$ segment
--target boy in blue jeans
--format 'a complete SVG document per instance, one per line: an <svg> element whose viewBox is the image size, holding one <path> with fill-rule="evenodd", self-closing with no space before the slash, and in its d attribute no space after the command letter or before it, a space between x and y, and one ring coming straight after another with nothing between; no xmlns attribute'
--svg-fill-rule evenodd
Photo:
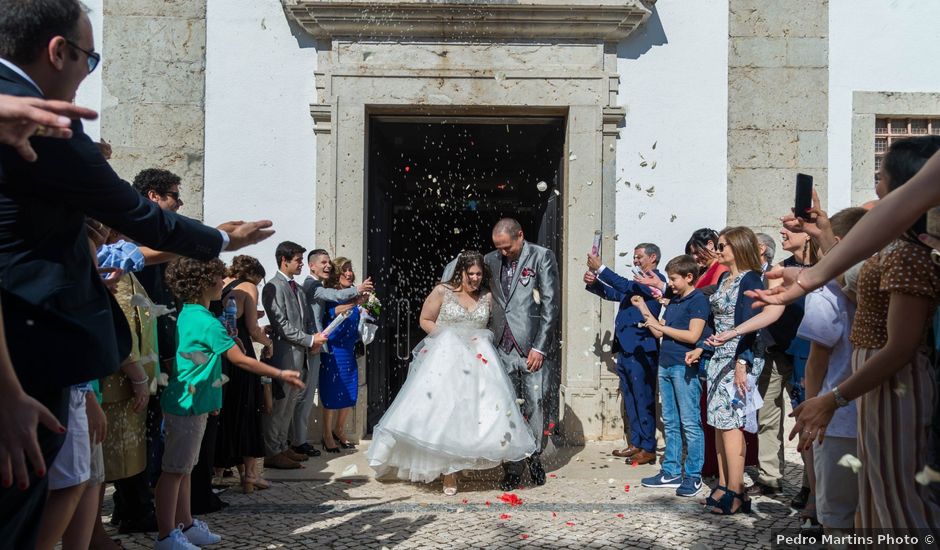
<svg viewBox="0 0 940 550"><path fill-rule="evenodd" d="M685 354L694 349L703 332L710 314L710 305L706 296L696 289L693 284L698 270L697 262L690 255L682 255L671 260L666 267L668 283L674 294L665 310L663 321L652 315L641 300L635 304L644 316L645 325L655 336L662 338L659 360L658 378L666 447L660 474L642 480L643 487L660 488L675 488L677 496L693 497L702 489L701 472L704 460L704 434L701 422L699 403L702 390L697 368L685 365ZM683 435L687 444L684 474L681 462Z"/></svg>

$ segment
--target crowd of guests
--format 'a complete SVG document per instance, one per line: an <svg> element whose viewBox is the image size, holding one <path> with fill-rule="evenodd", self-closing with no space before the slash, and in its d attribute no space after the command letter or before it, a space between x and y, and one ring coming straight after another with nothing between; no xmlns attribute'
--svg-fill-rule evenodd
<svg viewBox="0 0 940 550"><path fill-rule="evenodd" d="M714 476L717 481L703 501L708 512L725 515L751 511L750 496L779 494L784 472L785 391L789 394L796 422L789 439L799 438L803 485L790 504L801 509L801 526L840 534L855 528L901 528L940 529L940 467L936 358L940 344L935 321L940 318L940 237L928 233L926 210L937 203L938 190L924 191L940 179L940 137L926 136L893 142L878 173L877 202L843 210L829 217L814 194L813 208L782 217L781 241L789 256L774 266L774 239L745 227L697 230L686 244L686 254L670 260L661 274L659 247L648 242L636 245L632 276L620 276L589 254L584 279L588 291L620 304L615 326L615 353L628 424L629 446L613 453L635 464L656 463L655 398L658 389L665 448L659 473L642 480L645 487L674 489L677 496L694 497L706 490L702 477ZM753 483L745 488L745 469L753 464ZM903 221L889 220L893 210L903 211ZM706 467L710 458L715 459L717 470ZM920 194L907 190L906 186L919 186Z"/></svg>

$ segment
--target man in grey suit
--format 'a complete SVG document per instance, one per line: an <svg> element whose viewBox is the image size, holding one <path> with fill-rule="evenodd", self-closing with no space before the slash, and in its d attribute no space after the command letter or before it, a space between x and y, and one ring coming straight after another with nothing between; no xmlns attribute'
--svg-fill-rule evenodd
<svg viewBox="0 0 940 550"><path fill-rule="evenodd" d="M306 384L316 386L317 380L310 380L308 365L309 354L317 352L326 339L317 332L303 291L292 277L300 274L303 263L303 246L286 240L278 245L275 252L279 267L278 272L262 289L262 303L273 331L272 339L274 344L271 362L277 368L301 372ZM307 455L294 452L288 445L288 433L299 390L288 385L283 385L283 396L277 396L271 414L262 416L262 426L265 449L265 467L293 470L302 466L298 463L308 459Z"/></svg>
<svg viewBox="0 0 940 550"><path fill-rule="evenodd" d="M492 235L495 249L484 257L490 272L493 309L490 327L502 362L508 373L519 398L523 399L522 412L538 445L538 450L528 460L532 481L538 485L545 484L545 472L540 460L540 454L547 440L547 424L543 404L545 397L552 394L549 387L557 342L553 341L559 313L559 272L553 251L526 241L520 223L514 219L506 218L496 223ZM504 490L513 490L520 484L525 462L503 464L505 475L499 487Z"/></svg>
<svg viewBox="0 0 940 550"><path fill-rule="evenodd" d="M332 269L330 254L324 249L313 249L307 256L308 265L311 275L304 280L303 289L307 304L317 333L323 332L324 306L326 302L347 303L364 293L373 292L371 277L356 287L340 290L324 287L323 283L328 279ZM294 411L290 429L292 447L295 452L312 456L319 456L320 452L307 441L309 420L319 379L320 353L310 355L308 362L308 374L305 389L301 392ZM324 343L321 352L329 353L329 346Z"/></svg>

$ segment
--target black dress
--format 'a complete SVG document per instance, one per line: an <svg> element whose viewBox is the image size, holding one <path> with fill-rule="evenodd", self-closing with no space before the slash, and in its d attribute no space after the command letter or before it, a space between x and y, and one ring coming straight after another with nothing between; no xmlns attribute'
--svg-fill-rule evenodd
<svg viewBox="0 0 940 550"><path fill-rule="evenodd" d="M222 386L223 394L223 404L219 419L216 445L215 462L216 467L230 467L243 463L243 457L261 457L265 456L262 435L261 421L263 398L261 380L259 376L231 364L223 357L222 368L229 381ZM236 323L239 338L244 346L246 355L256 358L243 311ZM236 286L247 281L240 279L232 282L222 290L222 305L227 296Z"/></svg>

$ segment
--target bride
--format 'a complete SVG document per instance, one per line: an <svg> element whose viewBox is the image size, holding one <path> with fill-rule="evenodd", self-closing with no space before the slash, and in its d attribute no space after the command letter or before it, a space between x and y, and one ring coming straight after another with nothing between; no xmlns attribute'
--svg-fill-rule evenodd
<svg viewBox="0 0 940 550"><path fill-rule="evenodd" d="M428 335L415 349L406 382L373 432L373 440L366 454L370 465L380 476L394 470L398 478L429 483L443 474L444 494L457 494L457 474L460 470L493 468L504 462L520 461L536 451L536 444L524 421L509 378L499 360L488 326L491 308L491 295L485 286L489 280L482 255L474 251L463 251L458 258L452 279L436 286L425 301L420 318L420 326Z"/></svg>

